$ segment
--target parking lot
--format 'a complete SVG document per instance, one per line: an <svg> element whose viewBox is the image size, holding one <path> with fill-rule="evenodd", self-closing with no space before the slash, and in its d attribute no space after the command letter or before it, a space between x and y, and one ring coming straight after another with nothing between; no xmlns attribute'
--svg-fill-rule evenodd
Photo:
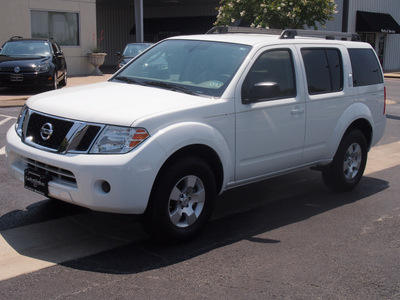
<svg viewBox="0 0 400 300"><path fill-rule="evenodd" d="M199 237L188 243L176 245L158 245L148 238L133 218L125 216L92 212L43 197L24 190L22 186L8 176L5 166L5 134L14 122L19 110L18 104L0 108L0 299L91 299L98 298L121 299L167 299L171 298L216 299L398 299L400 295L399 271L400 227L399 173L400 169L400 98L397 79L387 79L389 103L387 107L387 125L384 138L370 153L365 176L354 191L347 193L333 193L324 186L318 172L307 170L279 177L229 191L218 198L216 210L210 223ZM104 75L90 80L107 80ZM74 78L70 78L68 85L74 84Z"/></svg>

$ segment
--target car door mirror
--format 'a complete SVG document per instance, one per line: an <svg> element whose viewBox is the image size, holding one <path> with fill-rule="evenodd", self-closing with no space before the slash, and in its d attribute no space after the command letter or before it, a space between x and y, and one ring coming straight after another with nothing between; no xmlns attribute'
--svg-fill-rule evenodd
<svg viewBox="0 0 400 300"><path fill-rule="evenodd" d="M255 84L254 84L250 91L249 97L246 99L242 99L242 103L244 104L248 104L267 100L269 99L278 97L280 92L280 88L277 82L260 82Z"/></svg>

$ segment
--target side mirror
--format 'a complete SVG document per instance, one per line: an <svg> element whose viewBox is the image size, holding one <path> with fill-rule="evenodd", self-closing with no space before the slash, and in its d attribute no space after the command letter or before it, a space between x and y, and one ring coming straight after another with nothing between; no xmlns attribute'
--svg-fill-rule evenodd
<svg viewBox="0 0 400 300"><path fill-rule="evenodd" d="M266 100L278 97L280 92L280 88L277 82L258 82L251 88L248 99L242 99L242 103L244 104L248 104Z"/></svg>
<svg viewBox="0 0 400 300"><path fill-rule="evenodd" d="M120 52L119 51L114 54L120 57L122 56Z"/></svg>

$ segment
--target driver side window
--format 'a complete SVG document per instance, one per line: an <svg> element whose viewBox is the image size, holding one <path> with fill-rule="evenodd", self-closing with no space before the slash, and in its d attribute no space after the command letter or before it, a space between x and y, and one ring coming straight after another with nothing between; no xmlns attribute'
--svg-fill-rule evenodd
<svg viewBox="0 0 400 300"><path fill-rule="evenodd" d="M278 49L265 52L259 56L247 75L242 86L242 103L248 103L272 100L297 96L296 95L296 91L294 69L292 54L289 49Z"/></svg>

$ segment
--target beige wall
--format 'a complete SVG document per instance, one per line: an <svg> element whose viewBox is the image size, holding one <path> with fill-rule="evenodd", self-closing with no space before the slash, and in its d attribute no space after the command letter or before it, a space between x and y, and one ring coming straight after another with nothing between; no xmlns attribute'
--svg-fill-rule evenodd
<svg viewBox="0 0 400 300"><path fill-rule="evenodd" d="M25 37L31 37L30 10L47 10L52 11L75 12L79 13L80 46L61 46L66 58L69 75L82 75L91 73L93 68L88 61L87 54L93 46L93 36L96 32L96 0L1 0L0 11L0 43L1 45L11 37L17 35Z"/></svg>

